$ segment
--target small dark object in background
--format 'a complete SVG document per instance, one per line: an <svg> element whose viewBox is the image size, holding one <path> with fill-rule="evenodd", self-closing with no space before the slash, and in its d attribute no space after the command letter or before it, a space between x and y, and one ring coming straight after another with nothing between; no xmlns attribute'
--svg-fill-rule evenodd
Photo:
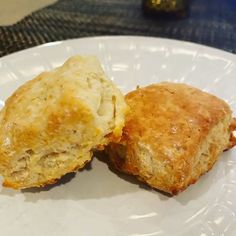
<svg viewBox="0 0 236 236"><path fill-rule="evenodd" d="M143 0L142 3L143 10L146 15L154 15L158 16L165 17L183 18L187 16L187 13L189 0Z"/></svg>

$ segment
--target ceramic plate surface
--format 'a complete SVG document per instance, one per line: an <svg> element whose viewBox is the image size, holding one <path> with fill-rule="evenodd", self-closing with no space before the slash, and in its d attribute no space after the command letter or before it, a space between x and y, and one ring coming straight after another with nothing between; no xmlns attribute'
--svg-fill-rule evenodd
<svg viewBox="0 0 236 236"><path fill-rule="evenodd" d="M47 188L40 191L16 191L4 188L0 191L0 235L9 236L13 235L24 236L60 236L64 235L97 236L165 236L170 235L203 236L236 235L236 148L223 154L218 162L210 172L202 177L199 181L177 196L169 197L140 184L132 178L117 174L109 170L106 163L94 158L90 168L77 173L75 177L69 176L52 188ZM0 59L0 107L4 106L5 99L19 86L41 72L59 66L69 57L76 54L90 54L97 55L103 65L105 72L119 87L124 93L133 89L138 85L142 86L162 81L170 81L186 83L212 93L226 100L231 105L235 116L236 110L236 56L222 51L194 44L166 39L139 37L99 37L97 38L87 38L51 43L9 55Z"/></svg>

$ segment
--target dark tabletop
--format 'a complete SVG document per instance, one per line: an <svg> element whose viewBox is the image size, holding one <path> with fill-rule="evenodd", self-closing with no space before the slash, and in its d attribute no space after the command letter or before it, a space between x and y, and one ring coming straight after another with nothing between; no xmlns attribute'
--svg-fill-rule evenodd
<svg viewBox="0 0 236 236"><path fill-rule="evenodd" d="M236 0L190 0L190 5L188 17L181 19L164 19L156 17L147 16L143 14L141 6L141 0L60 0L55 4L40 10L27 17L18 23L14 25L6 27L0 27L0 57L13 52L48 42L88 36L109 35L138 35L153 36L177 39L194 42L222 49L231 52L236 53Z"/></svg>

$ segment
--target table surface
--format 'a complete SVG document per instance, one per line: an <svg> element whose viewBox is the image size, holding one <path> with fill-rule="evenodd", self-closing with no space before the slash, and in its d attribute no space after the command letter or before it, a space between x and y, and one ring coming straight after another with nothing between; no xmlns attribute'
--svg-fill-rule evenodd
<svg viewBox="0 0 236 236"><path fill-rule="evenodd" d="M141 0L59 0L57 3L33 13L14 25L4 27L0 27L0 56L4 56L13 52L48 42L88 36L111 35L139 35L160 37L177 39L194 42L222 49L236 54L236 0L190 0L189 16L183 19L164 19L156 17L147 16L143 14L141 6Z"/></svg>

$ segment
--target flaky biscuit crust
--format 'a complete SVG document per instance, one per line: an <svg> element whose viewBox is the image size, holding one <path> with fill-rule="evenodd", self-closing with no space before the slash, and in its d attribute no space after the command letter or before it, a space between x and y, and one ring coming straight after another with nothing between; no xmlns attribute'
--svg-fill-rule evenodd
<svg viewBox="0 0 236 236"><path fill-rule="evenodd" d="M92 56L74 56L68 60L61 66L51 71L42 73L34 79L27 82L19 88L9 97L0 113L0 172L4 178L4 185L9 187L18 188L25 188L41 186L54 182L66 173L72 172L84 166L92 157L92 151L97 148L101 148L112 140L116 141L120 139L124 122L125 113L127 108L122 94L111 81L107 79L98 60Z"/></svg>

